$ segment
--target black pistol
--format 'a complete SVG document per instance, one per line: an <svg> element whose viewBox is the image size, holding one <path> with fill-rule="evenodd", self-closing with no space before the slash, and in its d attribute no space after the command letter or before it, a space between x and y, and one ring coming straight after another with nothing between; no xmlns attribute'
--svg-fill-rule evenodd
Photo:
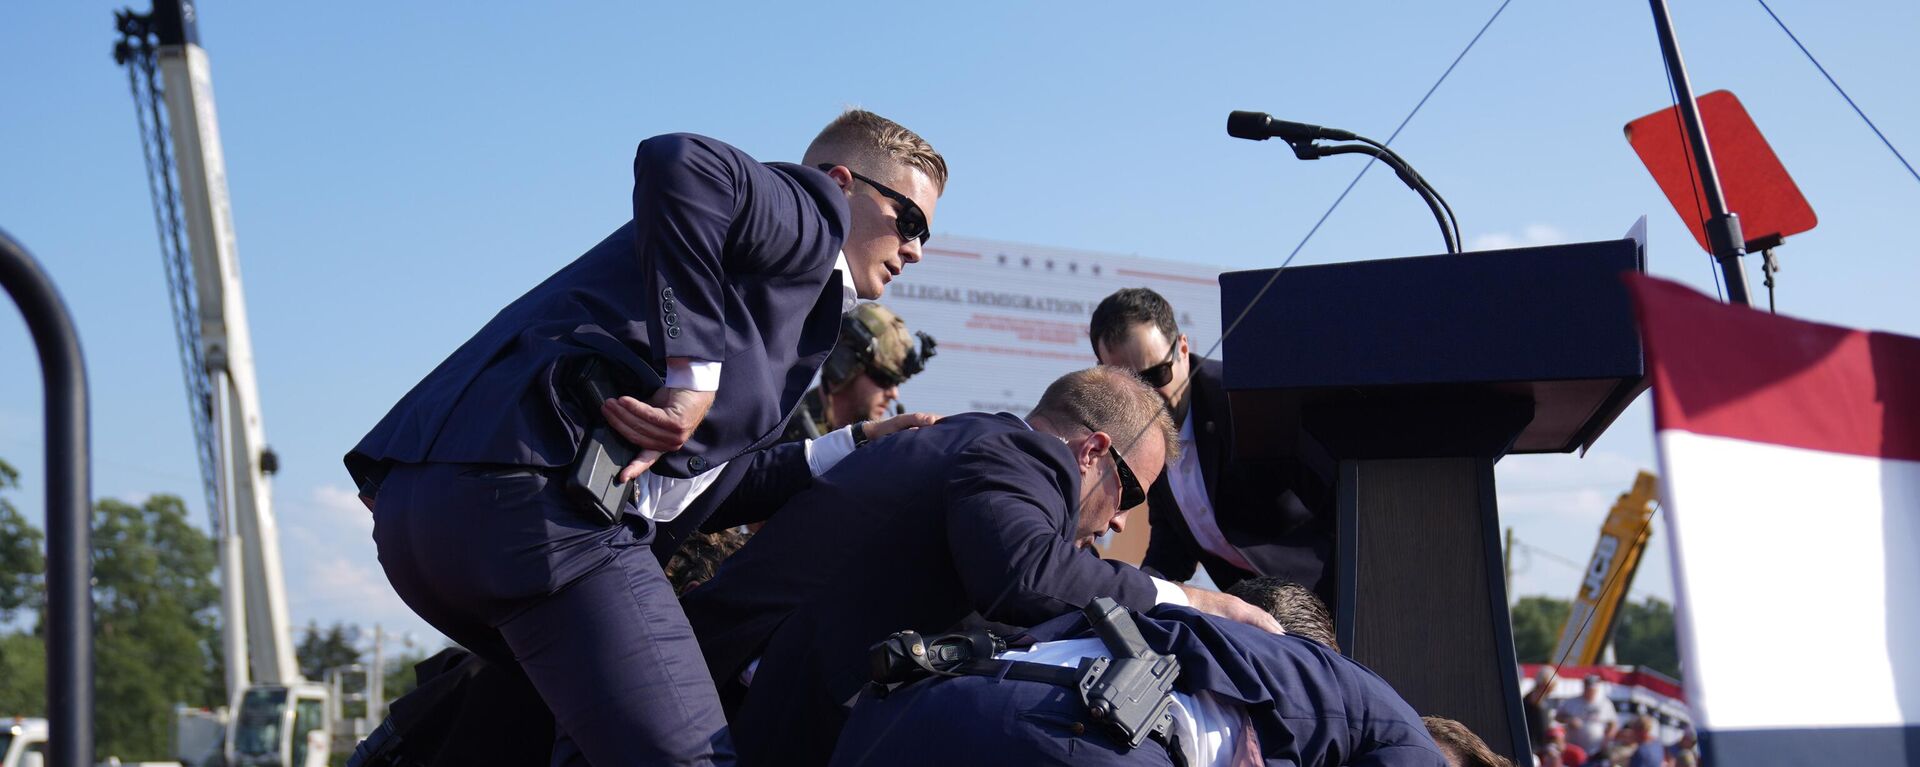
<svg viewBox="0 0 1920 767"><path fill-rule="evenodd" d="M1084 613L1114 658L1083 662L1080 694L1091 716L1119 741L1131 748L1137 748L1152 734L1168 735L1171 725L1172 686L1181 668L1177 658L1155 652L1148 646L1128 612L1111 598L1099 597L1086 607Z"/></svg>
<svg viewBox="0 0 1920 767"><path fill-rule="evenodd" d="M623 504L630 497L633 481L619 482L618 475L637 455L639 450L610 427L601 414L602 402L623 395L645 400L663 385L659 376L649 368L642 372L609 365L596 355L580 359L571 376L569 390L584 419L590 426L568 475L567 488L569 495L609 525L621 521Z"/></svg>

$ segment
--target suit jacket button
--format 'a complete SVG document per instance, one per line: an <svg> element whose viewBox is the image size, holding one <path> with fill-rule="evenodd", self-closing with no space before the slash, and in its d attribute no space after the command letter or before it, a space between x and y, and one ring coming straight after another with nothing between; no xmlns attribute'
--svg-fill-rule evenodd
<svg viewBox="0 0 1920 767"><path fill-rule="evenodd" d="M694 456L688 459L687 465L688 469L695 473L703 472L708 468L708 464L707 460L700 456Z"/></svg>
<svg viewBox="0 0 1920 767"><path fill-rule="evenodd" d="M680 335L680 328L677 326L668 326L666 330L667 336L671 339L677 339Z"/></svg>
<svg viewBox="0 0 1920 767"><path fill-rule="evenodd" d="M676 304L675 300L670 296L663 296L662 307L663 311L672 312L675 310Z"/></svg>
<svg viewBox="0 0 1920 767"><path fill-rule="evenodd" d="M665 287L662 291L662 298L669 301L675 299L675 294L673 288L669 287Z"/></svg>
<svg viewBox="0 0 1920 767"><path fill-rule="evenodd" d="M668 311L665 316L665 324L669 326L677 326L677 313L670 311Z"/></svg>

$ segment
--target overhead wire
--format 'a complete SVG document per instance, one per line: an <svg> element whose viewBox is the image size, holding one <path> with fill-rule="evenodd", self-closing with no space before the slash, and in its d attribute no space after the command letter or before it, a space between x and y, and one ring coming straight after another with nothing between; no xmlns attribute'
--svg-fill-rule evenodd
<svg viewBox="0 0 1920 767"><path fill-rule="evenodd" d="M1914 167L1899 151L1886 136L1793 32L1773 10L1765 0L1756 0L1766 12L1836 91L1905 168L1916 181L1920 181L1920 174Z"/></svg>
<svg viewBox="0 0 1920 767"><path fill-rule="evenodd" d="M1677 133L1680 137L1684 163L1687 168L1694 206L1698 221L1703 228L1708 223L1709 217L1698 180L1696 162L1691 150L1692 141L1683 121L1678 90L1671 71L1663 69L1666 74L1669 95L1673 110ZM1725 302L1722 286L1726 278L1721 273L1720 265L1713 253L1709 251L1706 255L1718 300Z"/></svg>

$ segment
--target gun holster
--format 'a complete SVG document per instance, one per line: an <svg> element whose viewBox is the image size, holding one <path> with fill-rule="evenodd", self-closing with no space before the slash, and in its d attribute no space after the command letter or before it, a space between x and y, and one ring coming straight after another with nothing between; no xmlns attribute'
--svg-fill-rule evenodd
<svg viewBox="0 0 1920 767"><path fill-rule="evenodd" d="M574 461L567 472L567 492L595 520L611 525L621 521L624 505L633 492L634 481L620 482L617 475L638 455L639 450L610 427L600 412L604 400L625 396L645 400L664 384L653 370L633 371L623 366L609 363L597 356L580 357L560 372L566 383L566 393L573 401L586 429Z"/></svg>

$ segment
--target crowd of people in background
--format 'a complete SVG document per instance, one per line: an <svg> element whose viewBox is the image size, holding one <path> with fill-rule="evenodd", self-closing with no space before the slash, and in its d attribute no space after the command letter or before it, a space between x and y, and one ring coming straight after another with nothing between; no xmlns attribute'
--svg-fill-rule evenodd
<svg viewBox="0 0 1920 767"><path fill-rule="evenodd" d="M1536 675L1534 688L1525 698L1527 721L1533 741L1535 763L1541 767L1696 767L1700 760L1697 739L1690 725L1681 724L1679 737L1670 744L1664 742L1661 725L1655 717L1645 713L1621 714L1621 706L1608 695L1608 683L1598 675L1589 675L1582 680L1581 694L1552 706L1549 695L1558 684L1555 669L1544 665Z"/></svg>

